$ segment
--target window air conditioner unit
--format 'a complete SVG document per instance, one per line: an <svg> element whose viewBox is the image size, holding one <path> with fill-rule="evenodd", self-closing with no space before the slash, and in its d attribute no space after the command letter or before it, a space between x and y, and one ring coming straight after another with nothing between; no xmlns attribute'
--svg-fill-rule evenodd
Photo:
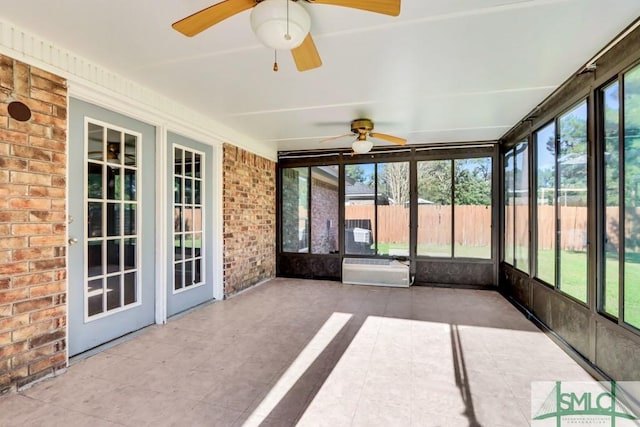
<svg viewBox="0 0 640 427"><path fill-rule="evenodd" d="M367 285L385 286L394 287L409 287L412 283L410 276L409 262L402 262L397 260L372 258L344 258L342 269L342 281L344 284Z"/></svg>

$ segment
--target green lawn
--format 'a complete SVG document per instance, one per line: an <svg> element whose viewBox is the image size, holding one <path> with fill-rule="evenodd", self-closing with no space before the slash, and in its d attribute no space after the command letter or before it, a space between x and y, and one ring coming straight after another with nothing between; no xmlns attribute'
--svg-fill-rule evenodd
<svg viewBox="0 0 640 427"><path fill-rule="evenodd" d="M583 302L587 301L587 256L585 252L561 251L560 258L560 281L559 288L564 292ZM634 326L640 328L640 254L628 254L625 264L625 321ZM607 258L605 267L606 281L604 308L606 312L614 316L619 317L618 302L619 295L618 276L618 260L613 258ZM554 250L543 250L538 253L538 277L554 285ZM419 255L442 257L449 257L451 253L451 247L446 245L437 245L419 244L417 249ZM490 247L456 247L456 257L482 258L486 259L490 257ZM385 254L395 254L409 254L409 248L407 243L383 243L378 243L378 254Z"/></svg>
<svg viewBox="0 0 640 427"><path fill-rule="evenodd" d="M587 283L587 260L585 252L561 251L560 262L560 281L559 288L564 292L582 301L586 301ZM625 263L625 321L633 326L640 327L640 260L628 256L629 261ZM614 316L619 316L618 303L619 299L618 260L614 258L607 258L605 266L606 285L604 299L604 308L606 312ZM538 258L539 262L538 266L539 276L551 283L553 282L553 251L539 251Z"/></svg>

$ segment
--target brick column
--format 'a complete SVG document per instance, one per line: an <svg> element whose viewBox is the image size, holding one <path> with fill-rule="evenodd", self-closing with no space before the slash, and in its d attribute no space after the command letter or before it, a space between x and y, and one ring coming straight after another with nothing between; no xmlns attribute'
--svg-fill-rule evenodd
<svg viewBox="0 0 640 427"><path fill-rule="evenodd" d="M226 143L223 148L224 153L223 164L223 222L224 244L224 295L230 295L266 279L275 277L275 162L266 159Z"/></svg>
<svg viewBox="0 0 640 427"><path fill-rule="evenodd" d="M14 386L19 387L51 374L66 366L66 172L67 89L64 79L7 57L0 55L0 393L8 391ZM8 105L16 101L21 102L31 109L31 117L24 122L9 117Z"/></svg>

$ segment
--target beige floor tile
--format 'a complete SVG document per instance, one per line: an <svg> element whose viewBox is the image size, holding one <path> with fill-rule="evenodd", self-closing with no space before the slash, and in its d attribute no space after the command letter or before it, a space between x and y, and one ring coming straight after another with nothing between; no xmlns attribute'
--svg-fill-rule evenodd
<svg viewBox="0 0 640 427"><path fill-rule="evenodd" d="M15 394L0 397L0 425L19 426L63 425L246 426L256 425L269 426L354 426L529 426L531 380L587 380L591 377L497 292L423 287L404 289L343 285L334 282L276 279L227 300L210 304L171 319L167 325L149 327L122 343L86 359L76 359L66 373ZM337 314L351 316L339 330L326 332L322 325ZM304 368L286 381L288 389L276 390L293 365ZM314 356L302 364L299 355ZM311 341L317 336L326 342Z"/></svg>

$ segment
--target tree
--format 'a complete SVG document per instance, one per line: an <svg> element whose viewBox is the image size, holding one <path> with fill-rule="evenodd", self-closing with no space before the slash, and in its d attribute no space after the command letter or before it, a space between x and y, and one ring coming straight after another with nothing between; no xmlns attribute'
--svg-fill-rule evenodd
<svg viewBox="0 0 640 427"><path fill-rule="evenodd" d="M408 162L396 162L398 163L378 164L379 181L379 185L382 186L382 190L393 200L393 204L400 205L407 204L410 199L410 187L409 166Z"/></svg>
<svg viewBox="0 0 640 427"><path fill-rule="evenodd" d="M418 163L418 194L419 198L426 200L438 205L451 205L451 194L452 190L451 175L451 160L436 160L434 161L424 161Z"/></svg>

